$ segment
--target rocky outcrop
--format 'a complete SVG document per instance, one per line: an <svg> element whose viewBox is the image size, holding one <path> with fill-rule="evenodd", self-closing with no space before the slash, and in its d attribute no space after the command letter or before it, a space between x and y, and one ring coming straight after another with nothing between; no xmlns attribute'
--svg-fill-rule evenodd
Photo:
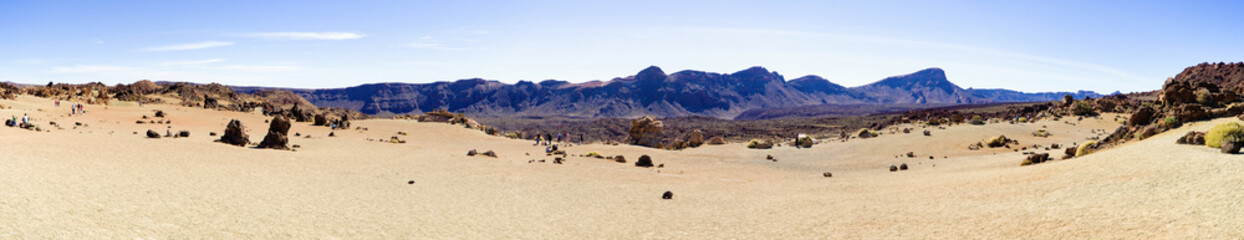
<svg viewBox="0 0 1244 240"><path fill-rule="evenodd" d="M630 129L628 131L628 137L626 141L630 144L655 148L662 148L663 146L662 141L664 137L663 128L663 123L652 116L645 116L632 121Z"/></svg>
<svg viewBox="0 0 1244 240"><path fill-rule="evenodd" d="M249 143L249 140L244 127L242 123L236 119L232 119L228 124L222 136L219 140L220 142L232 145L240 146L244 146Z"/></svg>
<svg viewBox="0 0 1244 240"><path fill-rule="evenodd" d="M276 116L270 121L270 125L267 134L258 146L259 148L282 149L289 149L287 134L292 124L290 123L289 119L282 116Z"/></svg>
<svg viewBox="0 0 1244 240"><path fill-rule="evenodd" d="M1155 112L1152 108L1147 107L1143 107L1135 111L1129 119L1127 124L1130 126L1141 126L1149 124L1153 119Z"/></svg>
<svg viewBox="0 0 1244 240"><path fill-rule="evenodd" d="M687 142L688 146L693 147L698 147L705 143L704 135L702 130L696 129L690 134Z"/></svg>

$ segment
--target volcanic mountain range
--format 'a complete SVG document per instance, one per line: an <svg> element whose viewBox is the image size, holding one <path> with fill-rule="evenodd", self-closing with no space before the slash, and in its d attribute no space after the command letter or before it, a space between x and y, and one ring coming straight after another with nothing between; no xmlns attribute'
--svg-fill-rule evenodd
<svg viewBox="0 0 1244 240"><path fill-rule="evenodd" d="M754 67L728 74L688 70L667 74L660 68L653 66L644 69L633 76L580 83L552 80L538 82L522 81L512 84L476 78L455 81L417 84L409 83L376 83L336 89L279 89L294 92L317 106L345 108L378 115L418 113L442 109L478 116L498 116L631 117L650 115L661 117L698 116L733 118L749 110L773 109L844 105L860 106L915 105L943 106L953 104L1052 101L1069 94L1077 98L1102 96L1090 91L1041 93L1026 93L1002 89L963 89L948 80L941 68L929 68L905 75L890 77L871 84L855 87L844 87L818 76L810 75L788 80L777 73L761 67ZM272 88L254 87L233 87L237 92L248 93Z"/></svg>

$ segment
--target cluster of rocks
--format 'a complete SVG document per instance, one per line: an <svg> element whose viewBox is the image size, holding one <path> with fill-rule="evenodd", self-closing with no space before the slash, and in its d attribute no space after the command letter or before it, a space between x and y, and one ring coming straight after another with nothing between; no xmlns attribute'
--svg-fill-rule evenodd
<svg viewBox="0 0 1244 240"><path fill-rule="evenodd" d="M1202 132L1190 131L1176 141L1177 144L1201 145L1213 148L1218 148L1222 153L1235 154L1240 152L1241 147L1244 147L1244 127L1234 121L1217 125L1213 127L1207 132Z"/></svg>
<svg viewBox="0 0 1244 240"><path fill-rule="evenodd" d="M1029 153L1025 160L1021 164L1021 166L1025 166L1029 165L1042 163L1054 159L1050 158L1050 153Z"/></svg>
<svg viewBox="0 0 1244 240"><path fill-rule="evenodd" d="M441 109L443 110L430 111L418 116L405 115L400 117L394 117L398 119L413 119L422 122L436 122L453 124L455 125L460 124L464 127L470 129L479 130L484 132L489 135L496 136L503 136L502 132L493 127L488 126L481 124L476 121L465 116L465 114L459 113L454 113ZM516 134L514 137L518 138L522 136Z"/></svg>
<svg viewBox="0 0 1244 240"><path fill-rule="evenodd" d="M480 155L488 157L497 158L497 154L493 151L491 150L485 151L487 152L479 153L476 149L472 149L468 151L467 156L475 156Z"/></svg>
<svg viewBox="0 0 1244 240"><path fill-rule="evenodd" d="M664 130L664 123L653 116L644 116L631 121L630 127L628 128L626 138L622 141L626 144L671 150L682 150L682 149L699 147L705 144L709 144L716 145L725 144L725 140L719 136L707 139L703 130L697 129L693 130L684 136L678 136L668 137Z"/></svg>
<svg viewBox="0 0 1244 240"><path fill-rule="evenodd" d="M1183 136L1177 139L1177 144L1202 145L1205 145L1205 133L1203 132L1190 131Z"/></svg>
<svg viewBox="0 0 1244 240"><path fill-rule="evenodd" d="M313 126L323 126L330 127L334 129L349 129L350 125L349 116L347 115L342 115L338 116L331 113L320 113L314 115L313 120Z"/></svg>
<svg viewBox="0 0 1244 240"><path fill-rule="evenodd" d="M185 138L191 136L189 131L182 130L175 134L172 133L171 130L166 130L166 134L162 136L157 132L149 129L146 133L146 136L149 138L158 139L162 137L167 138Z"/></svg>
<svg viewBox="0 0 1244 240"><path fill-rule="evenodd" d="M905 163L901 163L901 164L897 166L892 164L889 167L889 171L891 172L904 171L908 170L908 165Z"/></svg>
<svg viewBox="0 0 1244 240"><path fill-rule="evenodd" d="M652 116L646 116L632 120L630 129L628 131L628 137L625 141L629 144L649 147L654 148L663 148L664 144L662 143L664 136L663 128L664 124Z"/></svg>
<svg viewBox="0 0 1244 240"><path fill-rule="evenodd" d="M1244 120L1244 67L1244 63L1203 63L1186 69L1175 77L1167 79L1162 88L1157 94L1157 101L1141 102L1126 121L1124 126L1117 129L1115 133L1101 141L1102 144L1115 144L1134 139L1144 139L1181 126L1185 123L1223 117L1239 117ZM1217 147L1219 143L1207 143Z"/></svg>

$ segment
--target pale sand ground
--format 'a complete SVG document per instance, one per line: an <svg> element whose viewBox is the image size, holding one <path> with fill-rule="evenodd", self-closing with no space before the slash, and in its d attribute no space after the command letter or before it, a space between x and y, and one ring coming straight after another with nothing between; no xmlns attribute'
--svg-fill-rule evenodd
<svg viewBox="0 0 1244 240"><path fill-rule="evenodd" d="M631 163L644 153L666 168L644 169L600 159L572 157L563 165L556 165L529 141L504 139L446 124L391 120L355 121L369 131L341 131L329 139L329 129L296 122L291 131L313 136L290 140L302 146L297 152L243 148L213 142L208 131L222 132L229 118L243 120L253 141L260 141L267 127L260 114L212 111L164 105L115 104L109 107L89 106L87 116L67 117L68 109L53 108L50 100L22 96L17 100L1 100L0 118L30 112L37 123L48 129L47 121L56 121L67 129L43 133L0 127L0 235L1 239L188 238L234 239L239 238L549 238L570 239L593 238L826 238L1151 239L1244 238L1244 159L1208 148L1173 144L1187 130L1207 130L1213 123L1199 123L1085 157L1020 168L1021 154L1004 149L966 150L967 145L1002 133L1026 144L1084 142L1091 129L1114 129L1110 116L1086 120L1077 126L1048 121L1031 124L959 125L921 137L919 128L911 134L887 134L878 138L826 143L807 149L749 150L738 143L672 152L629 146L584 145L567 148L572 155L596 151L609 155L624 154ZM191 138L146 139L142 133L151 128L163 133L166 125L134 124L141 114L152 115L151 109L167 110L173 131L190 130ZM365 141L393 136L398 131L410 132L405 145ZM501 158L466 157L469 149L495 150ZM1046 124L1055 136L1047 139L1030 137L1029 132ZM891 174L888 164L909 163L911 170ZM675 200L660 200L661 193L672 190ZM894 157L913 150L918 158ZM779 162L764 161L765 154L777 157ZM74 121L90 125L72 130ZM547 163L527 163L532 159L547 159ZM834 178L820 176L832 170Z"/></svg>

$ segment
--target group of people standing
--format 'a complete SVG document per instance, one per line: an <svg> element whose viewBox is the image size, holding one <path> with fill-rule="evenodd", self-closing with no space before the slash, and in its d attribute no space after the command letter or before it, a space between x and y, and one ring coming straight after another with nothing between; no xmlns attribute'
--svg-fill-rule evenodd
<svg viewBox="0 0 1244 240"><path fill-rule="evenodd" d="M84 105L79 103L71 103L70 105L71 111L71 115L75 115L85 113L84 109ZM61 105L59 100L55 100L55 106L59 107Z"/></svg>
<svg viewBox="0 0 1244 240"><path fill-rule="evenodd" d="M554 145L565 142L569 142L569 137L570 135L567 131L562 133L558 133L554 136L553 134L549 133L537 133L534 138L536 145L542 145L547 146L551 144Z"/></svg>

